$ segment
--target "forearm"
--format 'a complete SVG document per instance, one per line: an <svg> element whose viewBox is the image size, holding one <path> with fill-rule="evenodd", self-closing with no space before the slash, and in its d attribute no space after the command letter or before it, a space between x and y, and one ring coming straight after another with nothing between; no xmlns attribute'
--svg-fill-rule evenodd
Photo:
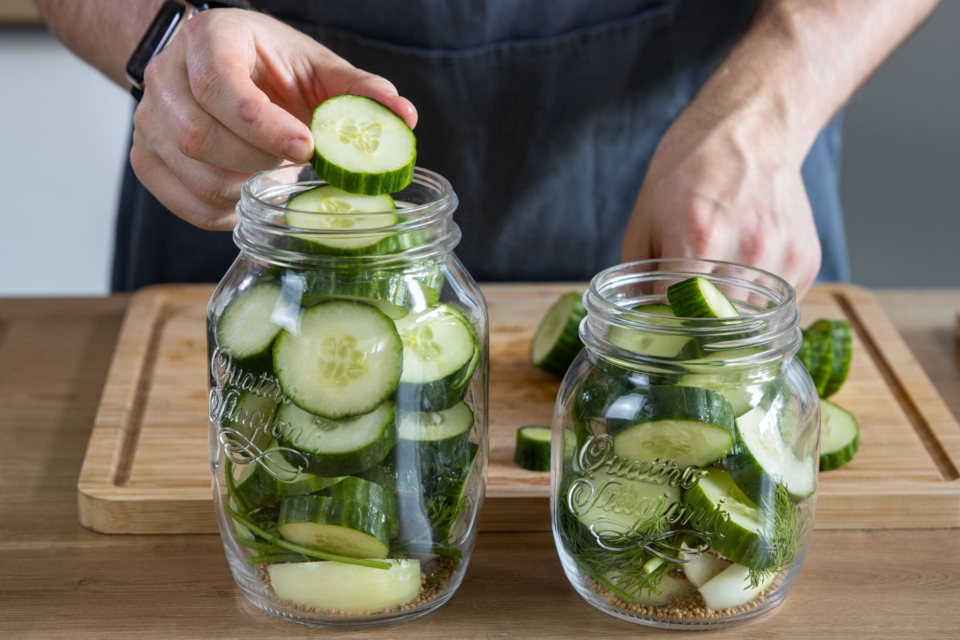
<svg viewBox="0 0 960 640"><path fill-rule="evenodd" d="M70 50L124 88L128 86L124 67L164 0L37 0L50 29Z"/></svg>
<svg viewBox="0 0 960 640"><path fill-rule="evenodd" d="M747 116L774 139L791 159L802 161L818 133L880 64L936 7L938 0L766 0L761 6L749 30L701 90L691 107L691 117L704 121L709 126L728 117Z"/></svg>

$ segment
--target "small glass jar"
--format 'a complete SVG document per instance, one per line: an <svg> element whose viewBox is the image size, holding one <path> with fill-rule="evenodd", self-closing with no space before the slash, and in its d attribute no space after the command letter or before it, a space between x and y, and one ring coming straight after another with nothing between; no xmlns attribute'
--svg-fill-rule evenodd
<svg viewBox="0 0 960 640"><path fill-rule="evenodd" d="M609 614L650 627L711 628L744 622L769 612L785 598L796 579L806 551L813 522L818 468L819 404L815 386L795 354L802 341L795 292L787 282L762 270L721 262L685 260L652 260L616 266L595 276L583 300L588 313L579 330L585 347L566 374L554 415L551 503L554 535L566 575L578 592L592 605ZM707 277L732 301L741 315L735 318L707 319L674 318L665 295L670 285L695 276Z"/></svg>
<svg viewBox="0 0 960 640"><path fill-rule="evenodd" d="M240 220L233 237L242 251L213 294L208 309L210 454L216 509L227 558L237 584L249 600L266 612L310 626L367 625L421 617L446 602L461 583L475 540L488 459L487 416L488 324L485 302L476 284L453 253L461 234L451 218L458 201L447 180L417 167L412 184L394 195L396 210L370 213L354 213L348 200L326 203L324 214L291 209L290 198L323 184L308 166L290 165L256 175L245 183L237 210Z"/></svg>

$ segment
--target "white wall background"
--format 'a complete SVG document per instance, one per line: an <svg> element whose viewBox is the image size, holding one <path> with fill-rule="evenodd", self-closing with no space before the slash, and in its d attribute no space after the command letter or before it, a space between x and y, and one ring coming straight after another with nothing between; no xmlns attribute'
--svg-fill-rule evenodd
<svg viewBox="0 0 960 640"><path fill-rule="evenodd" d="M107 293L119 183L133 102L127 94L78 60L42 29L0 28L0 295L93 295ZM927 24L900 49L855 97L846 113L841 191L847 222L853 281L871 287L960 287L960 124L960 2L945 1Z"/></svg>
<svg viewBox="0 0 960 640"><path fill-rule="evenodd" d="M133 99L96 71L79 60L42 29L0 28L0 295L93 295L107 293L118 190Z"/></svg>

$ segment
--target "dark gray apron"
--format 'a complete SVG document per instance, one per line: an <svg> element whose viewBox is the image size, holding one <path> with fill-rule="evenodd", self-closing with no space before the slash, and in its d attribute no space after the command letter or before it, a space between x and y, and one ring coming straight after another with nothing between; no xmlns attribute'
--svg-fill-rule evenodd
<svg viewBox="0 0 960 640"><path fill-rule="evenodd" d="M406 0L397 3L372 0L266 0L253 3L309 34L358 67L390 79L418 108L418 163L449 178L462 203L454 218L464 232L457 254L477 280L584 280L618 262L622 235L654 149L663 134L749 23L757 0L731 0L719 4L711 0ZM201 231L165 212L128 171L121 200L113 284L114 290L128 290L156 282L218 281L237 253L229 234ZM840 138L838 121L819 136L804 166L803 175L815 213L824 253L820 280L847 280L848 273L837 180Z"/></svg>

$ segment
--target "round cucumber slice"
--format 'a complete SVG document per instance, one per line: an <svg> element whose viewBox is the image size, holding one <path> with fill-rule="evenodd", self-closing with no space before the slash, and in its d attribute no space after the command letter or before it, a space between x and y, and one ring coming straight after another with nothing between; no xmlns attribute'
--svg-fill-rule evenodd
<svg viewBox="0 0 960 640"><path fill-rule="evenodd" d="M579 337L579 326L587 312L582 305L581 294L573 291L562 295L548 310L535 333L530 350L530 361L534 366L559 377L563 377L570 365L582 349L583 344Z"/></svg>
<svg viewBox="0 0 960 640"><path fill-rule="evenodd" d="M771 524L766 516L737 486L729 474L717 468L710 468L694 487L684 492L683 501L699 517L691 523L708 536L714 549L736 563L759 570L769 567L772 559L772 549L769 541ZM721 513L729 514L729 519L717 517Z"/></svg>
<svg viewBox="0 0 960 640"><path fill-rule="evenodd" d="M267 568L273 590L279 599L319 609L357 614L378 612L413 602L421 592L420 560L412 559L397 560L384 560L392 565L386 570L334 562L314 562L271 564Z"/></svg>
<svg viewBox="0 0 960 640"><path fill-rule="evenodd" d="M271 318L281 294L281 287L273 282L262 282L240 293L227 304L220 318L216 331L218 346L229 352L237 366L245 366L245 361L265 359L268 367L270 348L282 327L272 322Z"/></svg>
<svg viewBox="0 0 960 640"><path fill-rule="evenodd" d="M528 470L542 472L550 470L552 429L546 426L523 426L518 429L516 439L514 462L519 466Z"/></svg>
<svg viewBox="0 0 960 640"><path fill-rule="evenodd" d="M391 527L387 515L371 505L345 501L325 496L305 495L284 498L281 503L279 519L279 533L291 542L336 554L359 558L383 558L388 554Z"/></svg>
<svg viewBox="0 0 960 640"><path fill-rule="evenodd" d="M396 429L393 403L387 400L370 413L343 420L331 420L308 413L292 404L281 406L277 412L275 426L280 432L279 441L283 455L292 466L323 477L333 477L351 474L368 468L382 461L396 443ZM291 448L297 451L290 451L283 448Z"/></svg>
<svg viewBox="0 0 960 640"><path fill-rule="evenodd" d="M694 465L705 467L723 458L734 448L734 418L729 401L719 392L693 387L658 385L619 397L607 410L608 430L613 437L615 454L628 459L649 462L659 459L664 462L672 462L682 469Z"/></svg>
<svg viewBox="0 0 960 640"><path fill-rule="evenodd" d="M375 307L357 302L331 301L316 305L304 311L301 317L299 335L283 330L275 343L273 353L274 369L285 393L297 406L318 416L334 419L360 415L374 410L393 392L399 382L403 359L403 346L393 321Z"/></svg>
<svg viewBox="0 0 960 640"><path fill-rule="evenodd" d="M668 289L667 295L670 305L677 317L688 318L721 318L736 317L740 315L735 307L719 289L707 278L697 276L672 285Z"/></svg>
<svg viewBox="0 0 960 640"><path fill-rule="evenodd" d="M835 404L827 400L821 400L821 432L819 466L820 471L829 471L840 467L852 460L859 448L859 426L852 414Z"/></svg>
<svg viewBox="0 0 960 640"><path fill-rule="evenodd" d="M367 196L348 193L330 185L323 185L296 195L287 202L285 217L286 223L293 227L333 232L329 236L300 234L296 236L304 243L307 250L323 253L346 255L368 253L386 253L393 249L394 233L373 232L396 225L400 217L393 213L384 213L395 209L394 201L389 195Z"/></svg>
<svg viewBox="0 0 960 640"><path fill-rule="evenodd" d="M822 394L824 398L830 397L838 391L846 380L849 370L853 349L853 339L851 326L848 322L840 320L831 320L821 319L811 325L810 331L823 333L829 335L833 348L832 371L829 379Z"/></svg>
<svg viewBox="0 0 960 640"><path fill-rule="evenodd" d="M330 98L318 106L313 113L311 128L315 143L313 166L318 176L332 185L350 193L376 195L400 191L412 181L416 156L416 139L412 131L400 117L379 103L367 97L352 95L342 95Z"/></svg>

